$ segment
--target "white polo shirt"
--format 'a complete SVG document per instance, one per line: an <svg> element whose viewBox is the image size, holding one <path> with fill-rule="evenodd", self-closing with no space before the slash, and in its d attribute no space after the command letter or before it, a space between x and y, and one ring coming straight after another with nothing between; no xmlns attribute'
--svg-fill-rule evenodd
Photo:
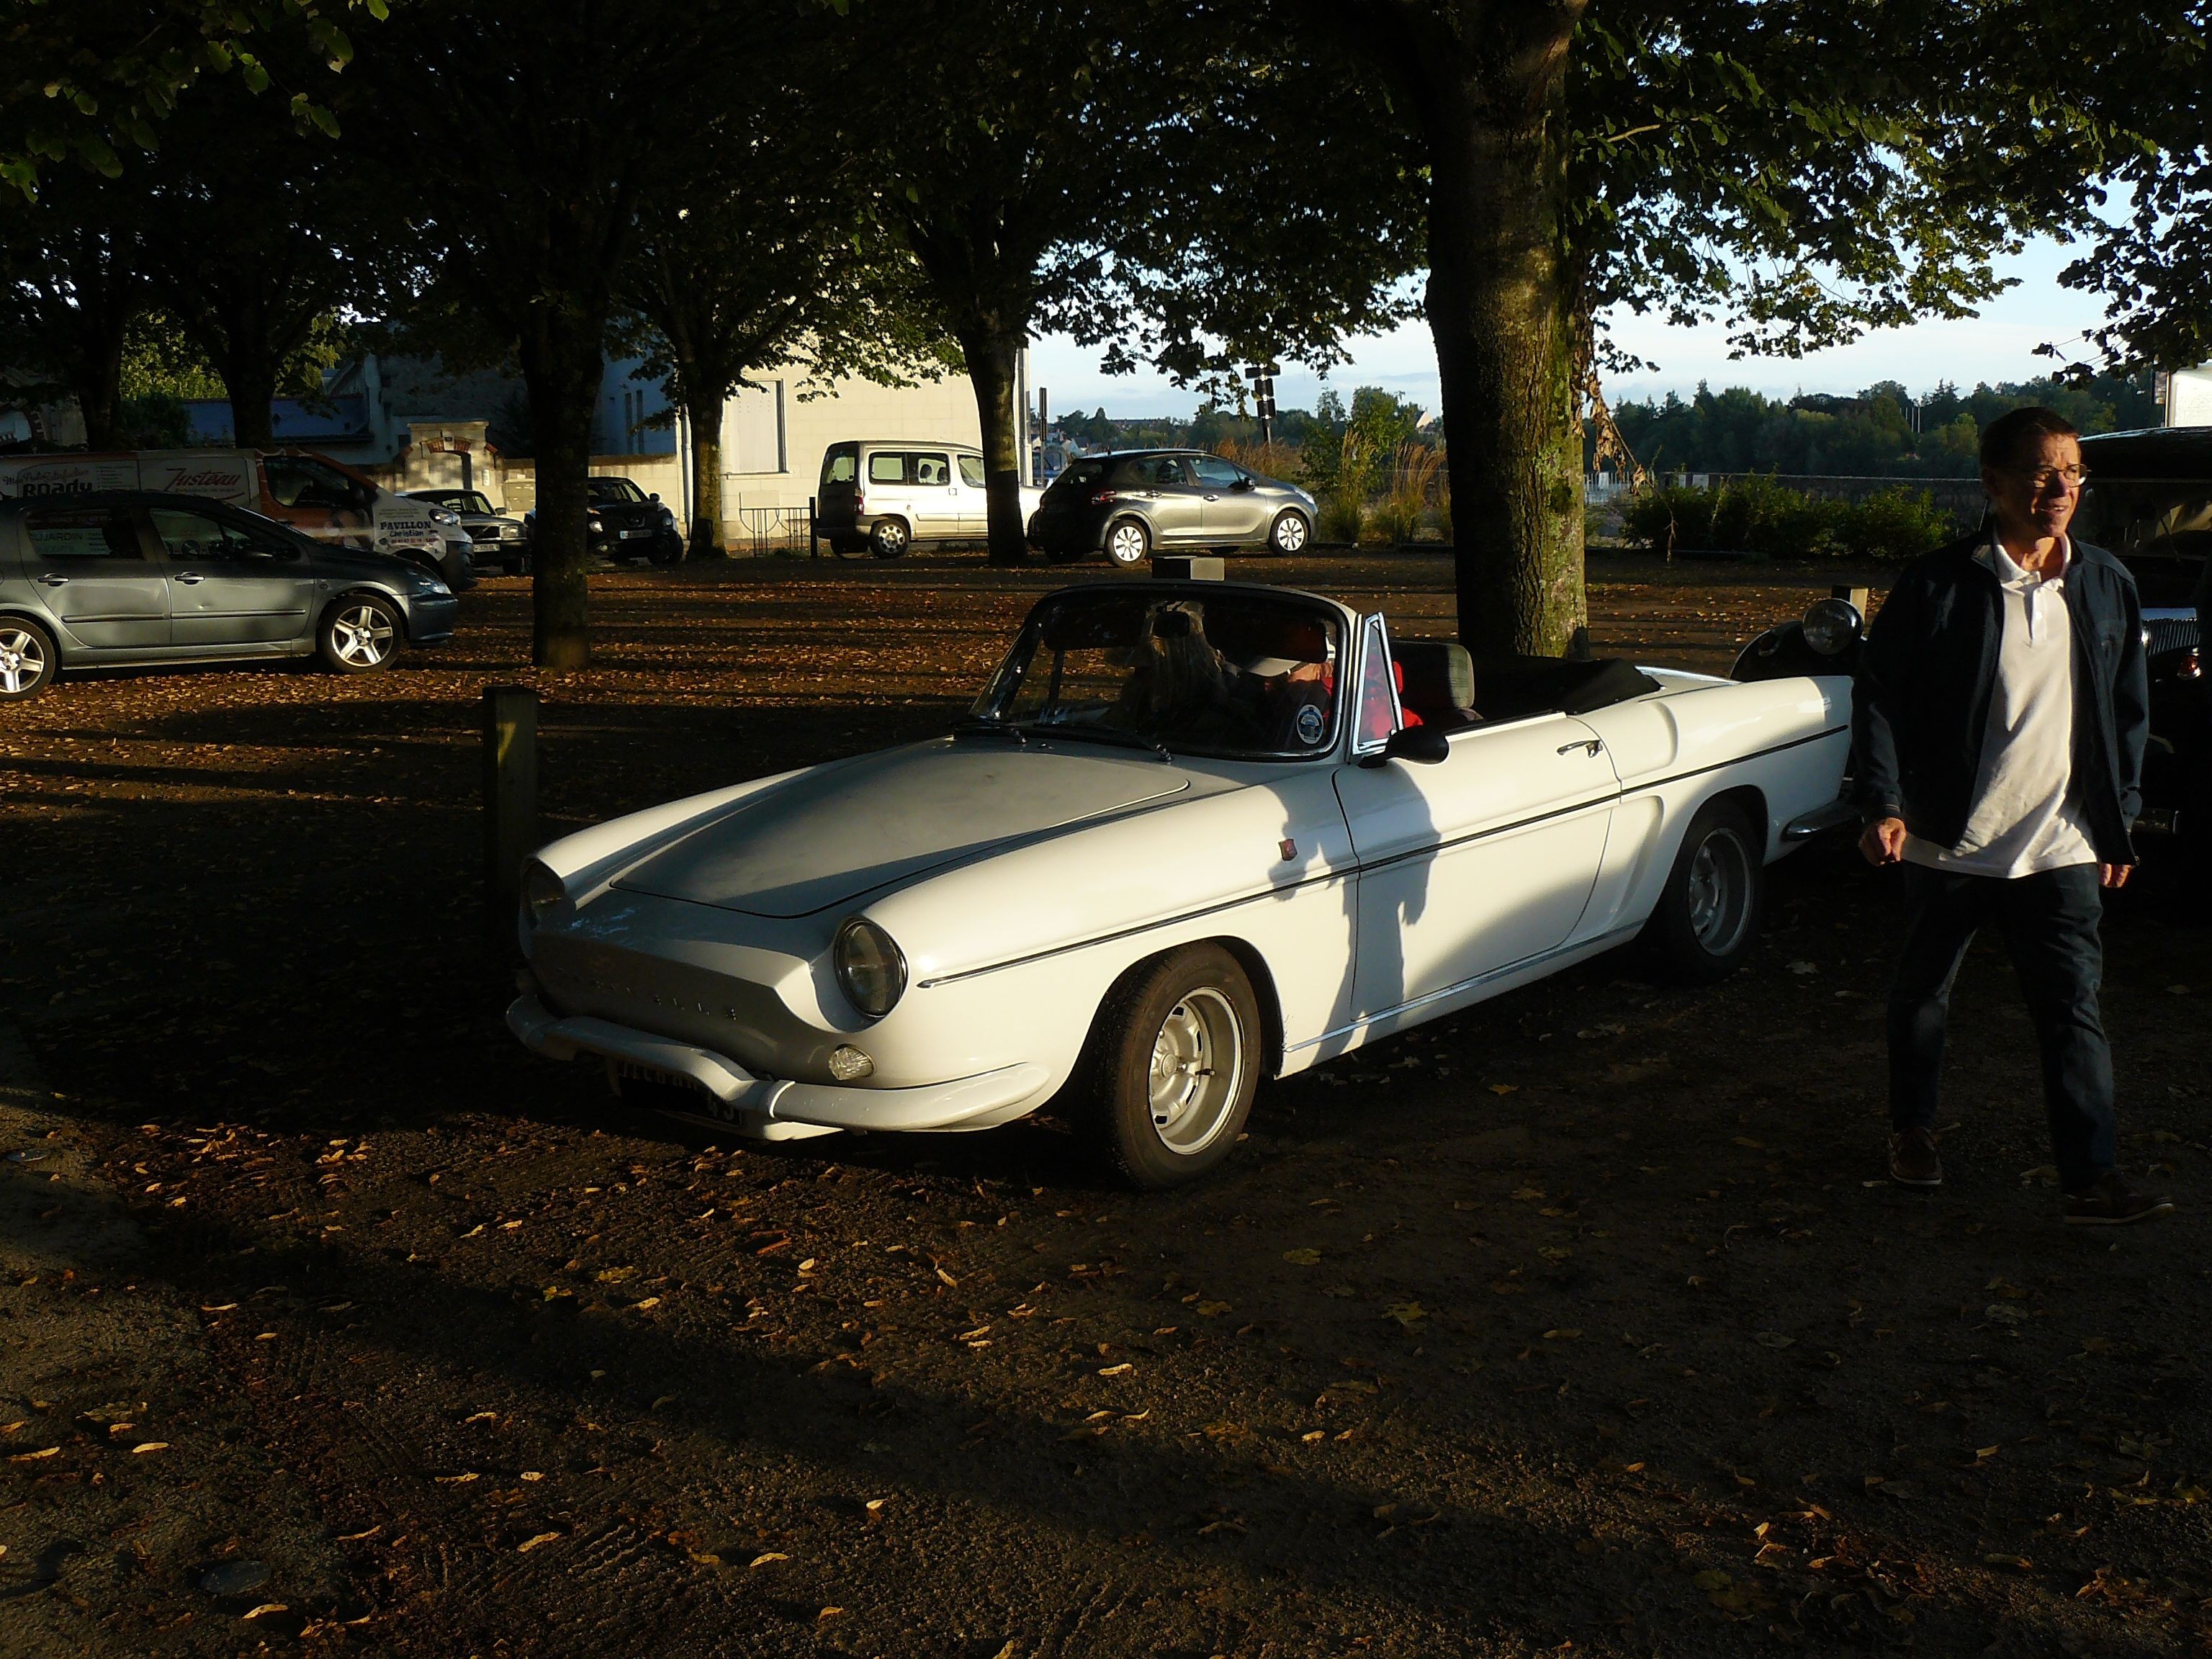
<svg viewBox="0 0 2212 1659"><path fill-rule="evenodd" d="M2063 590L2072 556L2070 540L2063 544L2059 574L2045 578L2023 569L2006 551L1992 530L1990 542L1976 556L1996 574L2001 586L2001 640L1998 662L1969 822L1959 844L1947 850L1908 834L1902 854L1908 860L1945 872L2007 878L2098 861L2070 794L2074 698L2070 614Z"/></svg>

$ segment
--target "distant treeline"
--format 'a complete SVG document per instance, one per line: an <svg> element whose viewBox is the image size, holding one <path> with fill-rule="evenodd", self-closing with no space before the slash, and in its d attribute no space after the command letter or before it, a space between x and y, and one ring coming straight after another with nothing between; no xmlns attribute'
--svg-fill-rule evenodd
<svg viewBox="0 0 2212 1659"><path fill-rule="evenodd" d="M1899 382L1882 381L1852 397L1809 393L1783 402L1738 386L1715 393L1702 383L1693 398L1623 403L1613 411L1623 436L1644 465L1656 473L1753 471L1802 475L1945 477L1975 476L1978 438L1983 424L2010 409L2037 403L2056 409L2083 432L2124 430L2160 424L2151 374L2127 377L2100 376L2079 386L2051 379L1976 387L1969 393L1946 381L1917 401Z"/></svg>

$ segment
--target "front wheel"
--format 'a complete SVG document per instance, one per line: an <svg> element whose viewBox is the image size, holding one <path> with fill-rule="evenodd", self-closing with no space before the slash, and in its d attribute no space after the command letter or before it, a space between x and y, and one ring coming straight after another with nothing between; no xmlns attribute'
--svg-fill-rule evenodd
<svg viewBox="0 0 2212 1659"><path fill-rule="evenodd" d="M1278 555L1292 555L1301 552L1310 538L1310 525L1303 514L1294 510L1286 510L1277 516L1271 528L1268 541L1269 550Z"/></svg>
<svg viewBox="0 0 2212 1659"><path fill-rule="evenodd" d="M1118 1180L1140 1188L1159 1189L1190 1182L1214 1168L1231 1152L1250 1110L1264 1051L1257 1003L1249 979L1234 957L1217 945L1190 945L1133 969L1114 986L1102 1006L1079 1071L1085 1091L1074 1116L1079 1131L1103 1166Z"/></svg>
<svg viewBox="0 0 2212 1659"><path fill-rule="evenodd" d="M388 601L373 595L352 595L342 600L325 615L319 631L319 650L324 662L336 672L360 675L385 667L398 653L402 635L398 613Z"/></svg>
<svg viewBox="0 0 2212 1659"><path fill-rule="evenodd" d="M1740 967L1755 942L1761 914L1763 890L1762 851L1747 813L1731 802L1711 802L1694 817L1658 903L1640 936L1669 977L1686 984L1706 984L1723 979Z"/></svg>
<svg viewBox="0 0 2212 1659"><path fill-rule="evenodd" d="M870 549L875 557L885 559L900 557L908 551L911 539L910 529L904 520L894 518L878 520L872 528L870 538Z"/></svg>
<svg viewBox="0 0 2212 1659"><path fill-rule="evenodd" d="M56 642L47 630L24 617L0 617L0 700L27 700L40 694L52 683L59 665Z"/></svg>
<svg viewBox="0 0 2212 1659"><path fill-rule="evenodd" d="M1115 567L1126 569L1142 565L1151 551L1151 538L1145 524L1134 519L1124 519L1115 522L1109 530L1104 546L1107 557Z"/></svg>

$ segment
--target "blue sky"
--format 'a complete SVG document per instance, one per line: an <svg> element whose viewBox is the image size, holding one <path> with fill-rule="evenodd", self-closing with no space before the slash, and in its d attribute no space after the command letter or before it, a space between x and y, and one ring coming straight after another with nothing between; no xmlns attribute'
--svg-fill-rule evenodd
<svg viewBox="0 0 2212 1659"><path fill-rule="evenodd" d="M1897 380L1917 393L1946 379L1961 385L2028 380L2054 366L2033 349L2048 340L2080 356L2081 333L2101 319L2097 297L2059 288L2057 278L2073 252L2054 243L2040 240L1999 265L2001 272L2019 281L1975 319L1931 322L1870 335L1850 345L1796 359L1729 358L1723 328L1672 329L1654 319L1616 318L1615 338L1658 368L1608 380L1606 393L1614 403L1678 391L1687 396L1703 379L1717 389L1739 384L1778 397L1804 392L1853 392L1880 380ZM1048 390L1054 413L1104 408L1111 416L1188 415L1198 399L1158 376L1107 377L1097 372L1097 353L1048 337L1032 346L1032 380ZM1358 385L1377 385L1432 410L1439 401L1433 351L1425 326L1417 322L1388 334L1360 338L1352 343L1352 362L1334 371L1327 383L1348 394ZM1308 372L1287 373L1277 381L1279 406L1310 408L1325 384Z"/></svg>

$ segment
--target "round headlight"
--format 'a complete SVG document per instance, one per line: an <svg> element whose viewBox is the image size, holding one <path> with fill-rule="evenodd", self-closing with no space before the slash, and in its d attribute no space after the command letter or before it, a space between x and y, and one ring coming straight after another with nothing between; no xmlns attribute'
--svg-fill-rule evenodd
<svg viewBox="0 0 2212 1659"><path fill-rule="evenodd" d="M458 526L460 521L458 514L447 509L438 507L432 507L429 515L433 521L441 525L449 526Z"/></svg>
<svg viewBox="0 0 2212 1659"><path fill-rule="evenodd" d="M521 887L523 905L533 925L542 924L548 916L567 902L568 896L564 884L550 868L534 858L525 865Z"/></svg>
<svg viewBox="0 0 2212 1659"><path fill-rule="evenodd" d="M1802 624L1805 641L1814 652L1829 657L1841 653L1861 637L1864 623L1856 608L1844 599L1831 597L1816 601L1805 613Z"/></svg>
<svg viewBox="0 0 2212 1659"><path fill-rule="evenodd" d="M872 1017L882 1017L895 1006L907 986L907 965L902 952L886 932L864 917L854 917L842 925L837 936L834 951L835 967L840 987L856 1009Z"/></svg>

